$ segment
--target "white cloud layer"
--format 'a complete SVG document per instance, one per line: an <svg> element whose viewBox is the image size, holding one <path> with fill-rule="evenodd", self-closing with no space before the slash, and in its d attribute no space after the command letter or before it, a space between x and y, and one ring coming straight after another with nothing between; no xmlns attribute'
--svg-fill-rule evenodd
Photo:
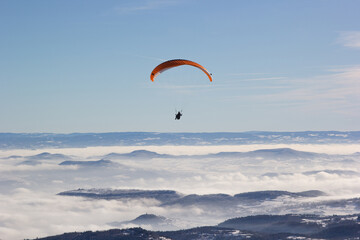
<svg viewBox="0 0 360 240"><path fill-rule="evenodd" d="M316 202L327 200L360 197L360 154L353 154L360 151L360 145L325 145L298 144L286 145L276 145L207 146L144 146L76 148L29 150L0 150L0 235L3 240L41 237L73 231L100 230L114 228L110 223L115 222L129 221L144 213L151 213L164 216L174 220L178 226L183 228L195 226L215 224L227 218L252 214L302 212L329 214L353 213L357 210L351 205L336 208L327 206L317 207ZM272 201L267 201L256 207L243 205L235 209L206 211L198 206L182 207L178 206L160 207L155 200L120 201L116 200L88 200L77 197L58 196L57 193L78 188L150 189L162 189L175 190L185 194L208 194L219 193L234 194L251 191L272 190L282 190L295 192L317 189L325 192L330 195L313 199L301 199L283 198ZM296 150L331 154L329 155L318 155L313 158L267 158L263 157L223 158L194 158L112 159L118 166L114 167L88 168L59 166L59 161L48 161L32 166L18 165L27 156L32 156L42 152L59 153L70 156L77 161L99 160L105 155L111 153L125 153L141 149L163 153L179 155L198 155L221 152L243 152L261 149L280 148L289 147ZM23 156L19 158L7 158L13 155Z"/></svg>

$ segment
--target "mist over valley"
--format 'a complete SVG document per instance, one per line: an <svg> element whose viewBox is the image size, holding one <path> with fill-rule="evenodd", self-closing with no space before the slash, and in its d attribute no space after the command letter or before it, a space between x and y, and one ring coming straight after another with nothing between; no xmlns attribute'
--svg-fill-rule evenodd
<svg viewBox="0 0 360 240"><path fill-rule="evenodd" d="M27 148L28 143L18 148L8 147L0 149L0 193L1 223L0 234L5 239L35 238L61 234L67 232L106 231L113 228L123 229L137 227L151 231L174 231L204 226L215 226L230 219L252 216L285 216L289 214L314 214L320 218L336 215L355 216L360 212L359 188L360 172L359 138L354 138L354 133L338 133L336 142L324 143L303 142L295 144L293 139L287 144L269 140L259 143L232 145L217 145L213 137L207 138L208 134L197 134L201 140L202 144L191 145L193 138L185 145L159 145L155 144L159 139L147 140L149 144L108 146L86 146L88 141L84 140L83 147L65 147L61 144L49 148L33 143L31 148ZM277 134L297 139L301 133ZM260 226L239 229L253 231L256 227L262 235ZM333 136L331 132L322 133L318 136ZM20 133L19 143L26 142ZM140 133L138 141L144 142ZM266 136L268 133L260 133L256 135ZM222 139L230 134L224 133ZM18 231L20 225L23 231Z"/></svg>

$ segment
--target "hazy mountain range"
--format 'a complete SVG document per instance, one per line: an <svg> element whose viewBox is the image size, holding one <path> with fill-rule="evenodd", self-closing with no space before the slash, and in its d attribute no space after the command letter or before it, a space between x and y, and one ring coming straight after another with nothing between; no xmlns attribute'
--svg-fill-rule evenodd
<svg viewBox="0 0 360 240"><path fill-rule="evenodd" d="M59 165L64 166L74 165L84 167L110 167L116 165L118 165L117 164L109 160L108 160L100 159L102 160L94 161L65 161L60 163Z"/></svg>
<svg viewBox="0 0 360 240"><path fill-rule="evenodd" d="M163 133L141 132L121 132L99 133L77 133L65 134L43 133L0 133L0 149L23 148L43 148L58 147L62 148L67 147L110 146L161 145L227 145L250 144L282 143L286 144L293 143L360 143L360 131L350 131L346 132L332 131L318 131L296 132L270 132L254 131L252 132L246 132L232 133L228 132L208 133Z"/></svg>
<svg viewBox="0 0 360 240"><path fill-rule="evenodd" d="M290 148L277 148L275 149L264 149L247 152L220 152L215 154L193 155L178 155L164 154L160 154L156 152L144 150L136 150L129 153L121 153L123 154L115 153L110 153L102 157L105 159L117 159L128 158L141 159L164 158L241 158L250 157L254 158L258 157L267 158L314 158L312 157L327 155L325 154L321 154L294 150Z"/></svg>
<svg viewBox="0 0 360 240"><path fill-rule="evenodd" d="M264 191L241 193L233 195L225 194L211 194L201 195L193 194L187 195L171 190L150 190L128 189L78 189L58 193L58 195L67 196L72 196L101 199L155 199L159 201L161 205L165 206L174 205L179 205L183 206L192 205L219 205L229 207L229 204L235 205L244 202L264 201L286 196L295 198L302 197L317 197L327 195L324 192L313 190L297 193L285 191Z"/></svg>
<svg viewBox="0 0 360 240"><path fill-rule="evenodd" d="M30 156L27 156L23 157L25 160L22 162L18 164L22 165L20 164L27 165L35 165L40 164L44 161L59 160L71 160L72 158L73 157L62 154L53 154L46 152L44 152L42 153ZM12 157L8 157L8 159L13 158L22 158L21 156L10 156Z"/></svg>
<svg viewBox="0 0 360 240"><path fill-rule="evenodd" d="M353 209L352 212L360 212L360 198L326 199L327 194L321 191L316 190L312 190L301 192L277 191L273 190L240 193L232 195L220 193L216 194L185 194L170 190L150 190L128 189L78 189L58 193L58 195L63 196L82 197L87 199L133 201L157 200L151 204L155 207L161 207L168 210L174 209L201 209L209 214L217 212L224 216L233 216L237 214L241 215L250 213L261 206L263 212L294 212L311 213L320 212L326 209L336 211L336 209Z"/></svg>
<svg viewBox="0 0 360 240"><path fill-rule="evenodd" d="M230 219L223 222L215 226L201 227L184 230L170 231L148 231L141 228L111 229L113 230L92 232L92 231L68 233L51 237L41 238L43 240L63 240L74 239L81 240L85 239L100 240L110 240L114 239L125 240L135 239L170 240L201 239L209 240L222 239L227 239L231 240L236 239L271 240L280 239L323 239L344 240L342 239L355 240L360 236L360 216L356 215L328 216L309 215L299 214L290 214L286 215L261 215ZM144 214L133 220L126 223L130 223L149 225L154 224L159 225L168 224L169 220L161 216L157 216L152 214Z"/></svg>
<svg viewBox="0 0 360 240"><path fill-rule="evenodd" d="M73 160L73 156L66 155L57 153L53 154L46 152L34 155L26 156L13 155L5 158L8 159L23 159L24 161L18 164L34 165L39 164L43 161L58 160L64 160L58 165L71 165L94 166L105 166L115 164L110 160L133 159L142 159L165 158L174 158L178 159L185 158L199 159L206 158L222 159L227 158L250 158L279 159L277 160L286 159L311 159L315 157L330 157L326 154L322 154L296 150L289 148L277 148L273 149L263 149L246 152L222 152L211 154L183 155L161 154L153 151L143 150L137 150L127 153L111 153L101 156L99 156L100 160L92 161L79 161ZM314 173L314 171L309 171L308 174ZM354 156L357 156L355 152Z"/></svg>
<svg viewBox="0 0 360 240"><path fill-rule="evenodd" d="M76 190L72 190L59 193L57 194L64 196L74 196L90 198L103 199L155 199L161 202L165 202L177 200L183 196L183 194L177 192L172 190L149 190L127 189L120 189L116 190L108 189L78 189Z"/></svg>

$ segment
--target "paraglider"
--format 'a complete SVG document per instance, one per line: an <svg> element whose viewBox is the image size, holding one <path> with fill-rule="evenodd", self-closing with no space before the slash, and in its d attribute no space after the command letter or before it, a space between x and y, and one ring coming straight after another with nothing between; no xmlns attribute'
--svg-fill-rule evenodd
<svg viewBox="0 0 360 240"><path fill-rule="evenodd" d="M150 78L153 83L155 79L155 78L162 72L172 68L180 66L185 65L193 66L201 70L206 74L210 81L211 83L212 81L212 74L205 68L201 65L195 62L189 60L181 59L172 59L174 60L169 60L162 63L155 67L151 73ZM180 120L181 116L183 115L182 112L183 111L176 111L175 116L175 120Z"/></svg>
<svg viewBox="0 0 360 240"><path fill-rule="evenodd" d="M211 73L208 72L204 67L199 64L189 60L181 59L176 59L172 60L166 61L160 64L156 67L154 69L151 73L150 77L151 81L153 81L154 83L155 78L162 72L168 70L168 69L184 65L188 65L196 67L203 71L208 77L210 81L211 82L212 82L212 78Z"/></svg>
<svg viewBox="0 0 360 240"><path fill-rule="evenodd" d="M183 115L182 112L183 111L178 111L175 115L175 120L180 120L181 116Z"/></svg>

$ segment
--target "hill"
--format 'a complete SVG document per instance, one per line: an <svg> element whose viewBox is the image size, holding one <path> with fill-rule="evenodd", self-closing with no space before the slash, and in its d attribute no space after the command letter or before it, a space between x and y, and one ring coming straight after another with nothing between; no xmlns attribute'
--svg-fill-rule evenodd
<svg viewBox="0 0 360 240"><path fill-rule="evenodd" d="M38 240L68 240L72 239L83 240L87 239L98 240L138 240L142 239L163 240L178 240L207 239L205 240L226 239L230 240L239 239L262 240L295 239L326 239L333 240L354 239L359 239L360 235L360 217L356 215L335 216L299 215L261 215L230 219L216 226L199 227L190 229L174 231L149 231L141 228L119 229L115 229L104 231L99 231L93 232L89 231L81 233L77 232L70 233L49 237L41 238ZM147 222L153 220L158 222L159 217L152 215L143 215L136 219L141 222L143 221Z"/></svg>

